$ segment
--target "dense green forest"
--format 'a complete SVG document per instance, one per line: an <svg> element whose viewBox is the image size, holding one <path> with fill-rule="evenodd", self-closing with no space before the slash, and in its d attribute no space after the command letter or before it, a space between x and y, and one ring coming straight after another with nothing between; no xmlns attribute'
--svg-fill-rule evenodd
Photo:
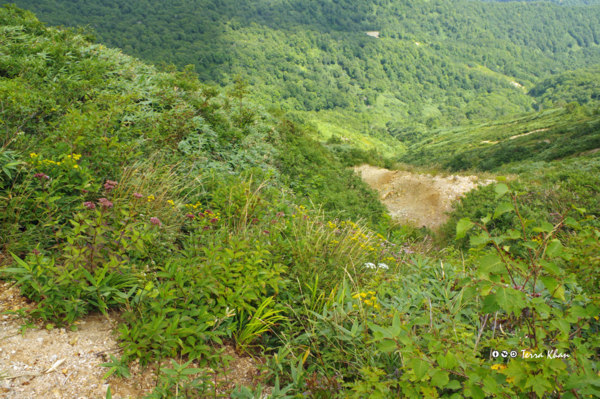
<svg viewBox="0 0 600 399"><path fill-rule="evenodd" d="M9 4L0 10L0 276L31 302L24 308L3 310L3 316L19 318L23 335L30 329L78 329L78 321L90 314L119 315L115 332L119 347L103 365L108 386L129 380L132 365L152 370L154 382L145 399L230 397L239 399L328 398L579 398L600 397L600 119L598 97L598 7L562 7L547 3L411 2L357 2L341 1L156 2L37 2L42 20L74 27L48 27L30 12ZM496 182L468 193L455 207L447 224L435 232L393 222L373 191L347 167L365 162L388 167L425 167L438 172L486 171ZM250 384L225 391L216 378L229 373L227 348L255 359L260 372ZM13 368L3 361L0 376L17 384L37 384L34 378L13 375ZM97 24L97 38L74 26L82 23ZM381 40L364 35L369 30L380 30ZM142 62L127 53L153 60L157 66ZM516 351L517 357L500 356L500 351ZM121 41L125 49L110 48Z"/></svg>
<svg viewBox="0 0 600 399"><path fill-rule="evenodd" d="M393 1L272 1L188 0L176 2L142 1L21 0L16 3L35 12L42 21L55 25L91 27L100 42L121 48L126 53L157 64L194 65L201 81L231 87L239 74L251 87L250 96L260 103L286 111L296 121L312 127L315 134L322 139L335 135L349 138L356 147L377 147L388 154L403 147L389 135L385 122L427 128L445 127L533 111L537 102L526 93L541 80L563 71L592 66L600 62L600 6L567 7L545 3L492 3L440 0L425 2ZM379 39L367 36L366 31L379 31Z"/></svg>

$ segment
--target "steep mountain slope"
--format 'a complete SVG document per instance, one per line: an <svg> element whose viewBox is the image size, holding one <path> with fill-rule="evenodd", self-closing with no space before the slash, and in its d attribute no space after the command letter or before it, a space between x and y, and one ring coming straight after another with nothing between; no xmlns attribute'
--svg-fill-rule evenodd
<svg viewBox="0 0 600 399"><path fill-rule="evenodd" d="M294 123L250 101L244 82L237 82L228 93L200 82L191 70L162 72L68 29L47 28L30 13L10 5L0 8L0 117L4 128L0 137L0 262L0 298L6 342L0 354L0 391L5 397L67 397L127 395L126 385L137 388L129 393L149 399L219 397L251 398L312 397L492 397L596 397L600 395L600 276L597 181L600 177L597 153L558 161L523 162L501 168L522 167L539 182L519 178L488 186L467 195L450 217L445 244L433 251L428 232L390 223L375 195L347 167L357 160L382 161L376 151L362 152L338 137L321 146ZM588 105L566 104L566 110L542 110L538 117L596 123ZM259 358L240 379L230 373L237 359ZM44 349L40 354L20 350L33 339ZM94 333L100 322L115 332L113 338ZM517 352L511 360L497 358L504 349ZM537 122L530 114L522 127L532 128ZM82 328L82 319L91 314L96 321ZM102 338L96 350L84 345Z"/></svg>
<svg viewBox="0 0 600 399"><path fill-rule="evenodd" d="M252 86L251 97L264 104L274 105L314 128L315 134L323 139L335 134L346 137L357 147L377 147L388 154L403 148L388 132L384 122L433 128L510 115L531 111L535 103L526 93L542 76L579 67L586 67L600 62L600 6L564 7L547 3L487 3L440 0L418 3L403 1L292 1L286 2L257 0L231 1L188 0L180 2L141 1L19 0L17 4L35 11L43 21L70 26L91 25L102 42L123 48L125 52L156 63L173 63L180 67L192 63L203 81L230 86L239 74ZM366 31L379 31L379 39L365 35Z"/></svg>

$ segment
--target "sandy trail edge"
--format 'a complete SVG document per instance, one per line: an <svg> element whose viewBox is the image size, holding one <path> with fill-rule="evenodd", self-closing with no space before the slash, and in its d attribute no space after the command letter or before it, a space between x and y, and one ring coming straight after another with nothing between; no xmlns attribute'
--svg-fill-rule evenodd
<svg viewBox="0 0 600 399"><path fill-rule="evenodd" d="M110 386L113 399L142 398L154 388L156 364L150 365L143 371L137 362L130 364L131 379L111 377L105 382L102 378L108 369L99 365L110 360L109 353L119 358L122 354L113 331L118 322L119 313L112 313L110 322L104 315L87 315L76 323L79 327L77 331L56 328L48 330L42 324L36 329L28 330L24 336L19 334L20 320L14 315L0 315L0 397L15 399L62 398L67 399L105 399L108 386ZM233 358L227 370L218 370L217 380L224 385L217 389L221 394L238 385L252 386L260 379L257 361L247 356L239 356L231 346L227 346L224 352ZM12 283L0 281L0 314L7 310L16 310L22 308L31 308L34 304L21 296L18 287L11 287ZM62 359L66 360L50 373L44 374L53 364ZM28 375L17 378L1 378L3 374L9 376ZM162 362L163 366L171 367L168 359ZM214 372L210 369L206 369L209 375Z"/></svg>
<svg viewBox="0 0 600 399"><path fill-rule="evenodd" d="M391 216L396 220L407 223L412 223L419 227L423 226L435 228L443 224L447 219L446 213L452 210L452 202L459 199L467 192L478 187L492 183L492 180L481 180L476 176L460 176L452 175L444 177L400 171L392 171L365 164L354 168L355 172L359 174L365 182L379 193L380 200L387 208Z"/></svg>

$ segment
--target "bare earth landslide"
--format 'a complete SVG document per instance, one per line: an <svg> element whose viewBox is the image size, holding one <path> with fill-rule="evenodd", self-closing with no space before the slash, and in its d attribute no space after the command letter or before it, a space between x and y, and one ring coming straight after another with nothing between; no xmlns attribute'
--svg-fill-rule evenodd
<svg viewBox="0 0 600 399"><path fill-rule="evenodd" d="M387 208L391 216L398 221L412 223L419 227L424 226L431 228L435 228L443 224L447 218L446 212L452 211L452 202L461 198L463 194L480 186L490 184L491 180L481 180L476 176L463 176L453 175L444 177L425 174L418 174L402 171L393 171L364 164L353 169L361 175L362 179L374 189L378 191L381 201Z"/></svg>

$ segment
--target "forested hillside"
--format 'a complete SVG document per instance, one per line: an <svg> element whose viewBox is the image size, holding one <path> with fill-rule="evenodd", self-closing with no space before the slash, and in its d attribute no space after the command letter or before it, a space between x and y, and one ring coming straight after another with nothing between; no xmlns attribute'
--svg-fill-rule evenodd
<svg viewBox="0 0 600 399"><path fill-rule="evenodd" d="M427 2L391 1L293 1L285 2L256 0L230 1L187 0L178 2L145 1L19 0L16 4L36 12L41 20L54 25L77 26L90 25L101 42L122 48L124 52L158 64L194 65L202 81L232 86L238 74L250 84L252 97L258 102L284 110L306 125L312 125L316 134L325 139L333 134L350 138L356 147L374 147L390 153L403 147L390 136L384 123L431 128L464 124L472 121L530 112L537 104L526 92L540 80L562 71L591 66L600 62L600 6L567 7L545 3L490 3L442 0ZM379 31L379 38L367 36L366 31Z"/></svg>
<svg viewBox="0 0 600 399"><path fill-rule="evenodd" d="M2 306L3 326L16 326L1 342L20 342L32 329L47 332L46 349L61 339L74 360L101 378L109 399L113 389L138 382L131 376L141 370L152 375L144 399L231 397L239 399L328 398L576 398L600 396L600 216L597 88L594 84L597 44L592 39L597 9L560 8L549 4L510 4L456 3L456 9L474 4L469 14L455 15L457 30L435 18L453 15L452 3L400 4L339 2L279 3L214 3L212 12L190 11L188 3L163 2L115 3L126 18L108 18L127 33L141 29L128 45L147 40L149 28L137 22L146 9L149 18L182 17L162 34L168 45L143 48L194 54L187 45L206 46L203 56L223 54L221 63L197 64L201 76L229 86L223 89L200 80L192 68L158 70L75 29L47 27L31 13L11 5L0 8L0 277L23 305ZM471 168L511 174L466 195L439 232L393 223L373 191L347 167L364 162L392 165L397 160L434 168L436 162L453 171ZM0 390L6 397L58 397L66 383L79 398L90 381L75 383L75 366L60 356L19 360L16 351L3 350L0 356ZM349 127L376 132L375 116L383 130L378 140L409 149L393 158L356 148L342 137L330 137L324 145L308 137L322 127L313 120L336 124L336 115ZM475 44L494 31L480 28L508 9L532 16L538 7L560 25L524 25L523 32L485 45L499 50L488 59ZM99 353L93 342L77 342L79 329L90 313L104 319L119 345ZM253 373L236 386L227 385L233 356L253 360ZM452 127L443 124L534 109L530 114ZM352 29L373 29L377 21L390 23L379 40ZM554 35L529 45L518 43L536 28ZM281 7L289 17L281 27L264 25ZM510 83L514 78L526 86L540 80L533 97ZM178 40L195 28L202 39L214 32L214 41ZM70 2L101 14L107 3ZM578 65L587 68L546 77L546 73ZM203 26L185 18L200 15L215 20ZM94 368L86 359L104 354L106 362ZM322 110L307 111L313 93ZM245 71L248 84L231 76ZM66 8L47 8L65 18ZM275 90L299 89L296 97ZM244 9L250 19L234 23ZM543 47L556 38L557 51ZM326 105L338 97L350 103ZM312 17L311 30L299 23ZM409 36L420 31L419 46ZM311 82L314 91L299 90ZM45 392L40 381L52 383Z"/></svg>

